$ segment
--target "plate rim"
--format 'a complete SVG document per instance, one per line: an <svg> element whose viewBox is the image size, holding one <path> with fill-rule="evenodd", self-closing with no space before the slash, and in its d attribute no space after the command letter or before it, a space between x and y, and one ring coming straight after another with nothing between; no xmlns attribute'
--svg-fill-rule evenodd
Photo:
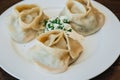
<svg viewBox="0 0 120 80"><path fill-rule="evenodd" d="M94 75L91 77L90 78L90 79L95 77L99 75L105 71L117 60L120 55L119 53L117 57L117 54L116 57L109 67L105 67L107 68L103 70L99 73L100 74ZM4 17L2 15L6 13L8 10L9 9L14 6L20 3L25 2L30 2L28 1L21 1L13 5L3 12L0 16L0 18ZM15 73L9 72L9 70L8 70L4 67L1 65L0 64L1 68L14 77L19 78L19 77L14 74ZM96 1L92 1L94 2L101 5L107 9L112 13L112 16L113 14L117 21L118 20L119 21L118 17L116 17L114 13L109 9L102 4Z"/></svg>

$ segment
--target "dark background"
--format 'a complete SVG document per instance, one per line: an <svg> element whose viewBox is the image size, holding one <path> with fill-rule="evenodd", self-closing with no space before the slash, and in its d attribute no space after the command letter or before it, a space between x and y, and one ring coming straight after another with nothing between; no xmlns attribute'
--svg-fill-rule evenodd
<svg viewBox="0 0 120 80"><path fill-rule="evenodd" d="M98 76L90 80L120 80L120 55L119 57L113 65L108 69L104 72ZM110 9L118 18L120 21L120 0L94 0L99 2ZM14 4L23 0L0 0L0 14L2 14L6 9L10 7ZM0 80L19 80L13 77L7 73L1 68L0 69Z"/></svg>

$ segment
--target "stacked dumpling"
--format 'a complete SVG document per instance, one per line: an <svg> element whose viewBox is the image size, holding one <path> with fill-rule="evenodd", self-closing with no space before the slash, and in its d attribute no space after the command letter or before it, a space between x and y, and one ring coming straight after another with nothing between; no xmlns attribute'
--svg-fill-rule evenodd
<svg viewBox="0 0 120 80"><path fill-rule="evenodd" d="M64 31L53 30L42 34L37 38L37 42L30 50L30 52L32 56L33 61L40 66L41 66L51 72L57 73L62 72L63 72L67 69L69 65L75 61L79 56L83 50L83 47L82 46L78 41L74 40L66 35Z"/></svg>
<svg viewBox="0 0 120 80"><path fill-rule="evenodd" d="M83 36L87 36L96 32L101 29L101 28L103 25L105 21L105 18L103 14L95 8L93 7L90 1L91 0L68 0L66 5L62 12L61 11L60 17L61 15L64 16L68 16L68 18L69 18L71 22L70 24L71 24L73 29L80 34L85 35Z"/></svg>
<svg viewBox="0 0 120 80"><path fill-rule="evenodd" d="M18 5L16 6L13 14L10 19L9 25L9 29L12 37L15 41L20 42L22 43L27 42L35 38L36 34L38 31L40 32L44 30L44 20L47 20L48 18L44 13L41 8L36 5L32 4L21 4L23 5Z"/></svg>

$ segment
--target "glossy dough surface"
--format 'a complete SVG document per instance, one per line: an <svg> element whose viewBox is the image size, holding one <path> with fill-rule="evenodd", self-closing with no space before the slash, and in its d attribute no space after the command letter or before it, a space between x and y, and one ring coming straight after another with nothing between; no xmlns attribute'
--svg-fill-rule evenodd
<svg viewBox="0 0 120 80"><path fill-rule="evenodd" d="M43 12L41 8L36 5L32 4L21 4L23 5L18 5L16 6L14 11L12 15L10 16L9 29L12 37L15 41L20 42L22 43L27 42L35 38L36 34L38 31L40 32L44 30L44 25L43 27L44 23L43 24L44 20L48 19L48 18Z"/></svg>
<svg viewBox="0 0 120 80"><path fill-rule="evenodd" d="M34 46L34 47L31 48L30 51L31 52L33 61L36 63L49 71L53 72L54 73L64 72L68 67L69 65L70 64L76 60L79 56L83 50L83 49L82 45L75 40L72 40L74 39L68 37L63 31L52 30L52 31L47 32L42 34L37 38L37 42Z"/></svg>
<svg viewBox="0 0 120 80"><path fill-rule="evenodd" d="M28 49L28 55L33 62L34 63L41 67L42 67L49 71L54 73L58 73L63 72L67 70L71 63L75 62L83 51L83 46L81 45L81 41L83 37L83 36L87 36L96 32L101 29L102 26L104 25L105 17L100 11L93 7L90 1L91 0L68 0L65 7L62 11L59 16L62 16L62 20L58 19L61 17L58 17L53 20L48 18L40 7L34 4L25 4L17 5L14 9L13 14L10 16L9 29L12 39L20 43L25 43L26 41L29 45L29 40L30 42L33 38L33 44ZM36 37L37 33L39 33L39 36ZM47 28L45 26L48 21ZM50 29L48 31L44 31L48 29ZM69 30L66 29L71 29ZM70 31L68 32L65 31ZM63 24L64 22L64 26Z"/></svg>
<svg viewBox="0 0 120 80"><path fill-rule="evenodd" d="M103 25L105 21L105 17L100 11L93 7L90 1L91 0L68 0L65 7L61 13L60 16L62 15L63 16L68 16L71 22L72 28L77 32L80 34L85 35L83 36L87 36L96 32L101 29L101 28Z"/></svg>

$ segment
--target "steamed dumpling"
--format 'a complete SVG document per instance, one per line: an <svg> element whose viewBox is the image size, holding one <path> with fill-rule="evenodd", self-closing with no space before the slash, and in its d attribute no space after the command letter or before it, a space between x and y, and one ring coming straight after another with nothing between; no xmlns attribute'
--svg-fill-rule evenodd
<svg viewBox="0 0 120 80"><path fill-rule="evenodd" d="M30 10L35 8L39 6L35 5L36 4L23 4L21 5L17 5L15 8L16 13L19 14L22 12Z"/></svg>
<svg viewBox="0 0 120 80"><path fill-rule="evenodd" d="M14 13L12 15L10 19L9 29L12 37L15 41L20 42L27 42L35 38L36 34L38 31L40 32L44 31L44 20L48 19L48 18L43 12L41 8L36 5L30 4L22 4L24 5L19 5L15 7Z"/></svg>
<svg viewBox="0 0 120 80"><path fill-rule="evenodd" d="M76 40L72 40L74 39L68 37L63 31L59 31L53 30L42 34L37 38L37 42L34 47L33 46L30 50L30 52L32 56L33 61L40 66L48 70L48 71L56 73L63 72L68 68L69 64L70 64L76 60L79 56L80 54L83 50L83 49L80 43L79 44Z"/></svg>
<svg viewBox="0 0 120 80"><path fill-rule="evenodd" d="M62 15L63 16L68 16L71 22L70 24L71 24L73 29L80 34L84 35L85 36L92 34L96 32L101 29L101 28L103 25L105 20L105 16L95 8L93 7L90 1L91 0L68 0L66 5L64 9L61 13L60 16Z"/></svg>

